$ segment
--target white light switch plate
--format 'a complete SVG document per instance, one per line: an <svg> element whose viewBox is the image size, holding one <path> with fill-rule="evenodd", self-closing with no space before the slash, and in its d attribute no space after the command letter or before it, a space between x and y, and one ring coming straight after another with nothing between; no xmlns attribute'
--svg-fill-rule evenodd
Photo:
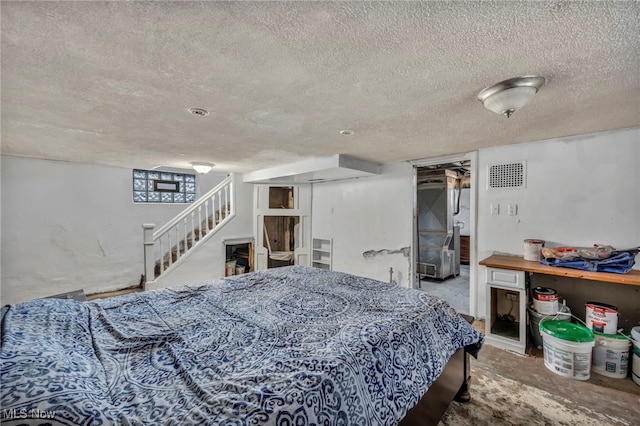
<svg viewBox="0 0 640 426"><path fill-rule="evenodd" d="M491 215L499 215L500 213L500 207L498 203L494 203L496 204L491 204Z"/></svg>
<svg viewBox="0 0 640 426"><path fill-rule="evenodd" d="M508 210L507 214L512 216L517 215L517 204L511 203L509 203L508 206Z"/></svg>

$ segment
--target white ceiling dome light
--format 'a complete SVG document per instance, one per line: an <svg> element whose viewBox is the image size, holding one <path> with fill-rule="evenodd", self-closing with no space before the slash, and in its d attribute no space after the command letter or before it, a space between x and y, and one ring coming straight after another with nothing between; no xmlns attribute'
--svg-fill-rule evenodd
<svg viewBox="0 0 640 426"><path fill-rule="evenodd" d="M477 97L487 109L499 114L503 114L508 118L515 112L528 103L545 83L545 77L529 75L531 76L516 77L502 81L484 89L479 93Z"/></svg>
<svg viewBox="0 0 640 426"><path fill-rule="evenodd" d="M204 174L208 173L213 168L214 164L210 163L202 162L192 162L191 165L192 167L197 173Z"/></svg>

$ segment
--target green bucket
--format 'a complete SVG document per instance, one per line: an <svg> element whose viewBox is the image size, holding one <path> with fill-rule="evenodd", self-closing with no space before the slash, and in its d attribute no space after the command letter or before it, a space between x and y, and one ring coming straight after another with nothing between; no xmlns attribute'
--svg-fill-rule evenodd
<svg viewBox="0 0 640 426"><path fill-rule="evenodd" d="M544 365L551 371L561 376L581 380L588 380L590 376L592 348L594 347L595 341L593 333L584 326L564 321L543 320L540 324L540 331L543 338Z"/></svg>

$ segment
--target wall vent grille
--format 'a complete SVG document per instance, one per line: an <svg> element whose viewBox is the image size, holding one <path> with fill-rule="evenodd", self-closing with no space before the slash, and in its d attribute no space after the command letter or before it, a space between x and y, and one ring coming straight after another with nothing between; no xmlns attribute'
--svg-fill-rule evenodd
<svg viewBox="0 0 640 426"><path fill-rule="evenodd" d="M520 189L525 187L525 173L526 171L525 162L517 162L513 163L491 164L488 169L488 189Z"/></svg>

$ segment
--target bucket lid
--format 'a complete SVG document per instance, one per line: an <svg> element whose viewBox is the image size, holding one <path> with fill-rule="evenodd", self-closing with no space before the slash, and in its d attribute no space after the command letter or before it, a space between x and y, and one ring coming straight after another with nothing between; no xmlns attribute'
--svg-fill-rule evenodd
<svg viewBox="0 0 640 426"><path fill-rule="evenodd" d="M593 331L594 336L597 337L604 338L615 339L623 341L629 341L628 337L621 334L607 334L595 331Z"/></svg>
<svg viewBox="0 0 640 426"><path fill-rule="evenodd" d="M551 288L543 287L536 287L532 290L535 296L535 294L546 295L557 295L557 291Z"/></svg>
<svg viewBox="0 0 640 426"><path fill-rule="evenodd" d="M545 244L545 242L544 240L534 239L525 239L524 242L525 244L530 245L536 245L536 246Z"/></svg>
<svg viewBox="0 0 640 426"><path fill-rule="evenodd" d="M555 321L543 320L539 326L541 331L546 333L559 339L575 342L592 342L595 340L592 331L583 326L565 321Z"/></svg>

